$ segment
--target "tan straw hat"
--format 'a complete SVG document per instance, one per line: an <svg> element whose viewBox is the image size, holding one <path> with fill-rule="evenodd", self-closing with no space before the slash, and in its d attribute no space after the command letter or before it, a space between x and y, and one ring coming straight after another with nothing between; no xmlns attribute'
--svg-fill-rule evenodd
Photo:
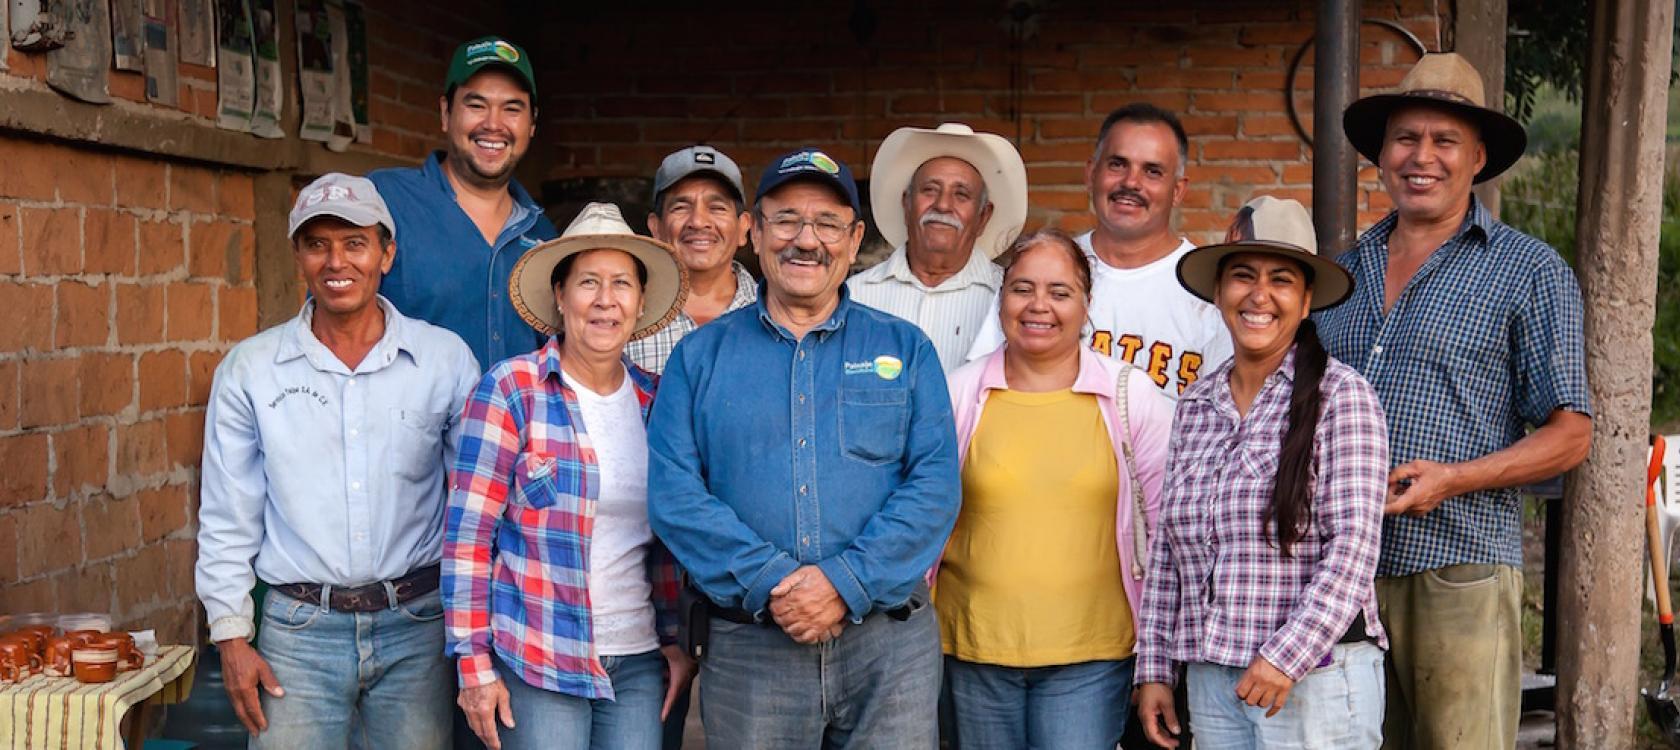
<svg viewBox="0 0 1680 750"><path fill-rule="evenodd" d="M1406 75L1395 92L1364 97L1349 105L1342 118L1344 132L1356 149L1373 163L1378 163L1389 118L1394 111L1403 107L1423 105L1437 107L1457 113L1476 124L1487 151L1487 163L1473 179L1477 184L1491 179L1515 164L1526 148L1527 135L1521 124L1507 115L1486 106L1483 79L1468 61L1456 53L1434 53L1424 55Z"/></svg>
<svg viewBox="0 0 1680 750"><path fill-rule="evenodd" d="M1353 279L1342 266L1317 254L1316 233L1307 210L1298 201L1262 195L1251 200L1238 211L1222 243L1200 247L1184 255L1178 262L1177 275L1182 286L1196 296L1213 303L1222 259L1243 253L1263 253L1284 257L1299 263L1310 271L1314 311L1330 308L1346 300L1353 290Z"/></svg>
<svg viewBox="0 0 1680 750"><path fill-rule="evenodd" d="M986 225L976 238L975 247L992 259L1003 253L1022 227L1028 211L1028 195L1026 171L1020 154L1008 140L995 134L975 132L970 126L958 123L945 123L934 129L907 127L896 130L883 141L872 164L870 178L871 212L882 237L895 247L905 244L908 233L903 205L903 196L917 170L931 158L950 157L965 161L980 173L994 209Z"/></svg>
<svg viewBox="0 0 1680 750"><path fill-rule="evenodd" d="M550 281L553 271L562 259L588 250L613 249L628 253L642 263L649 275L643 290L643 313L636 321L630 340L640 339L659 330L672 321L681 311L688 289L687 273L669 246L652 238L635 234L624 220L617 206L610 203L589 203L558 238L533 247L522 256L513 268L509 283L510 300L522 318L540 332L552 335L561 331L561 320Z"/></svg>

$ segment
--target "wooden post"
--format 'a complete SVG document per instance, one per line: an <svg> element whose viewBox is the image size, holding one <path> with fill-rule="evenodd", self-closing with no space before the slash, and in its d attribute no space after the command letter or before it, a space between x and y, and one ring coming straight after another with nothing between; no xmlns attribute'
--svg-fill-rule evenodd
<svg viewBox="0 0 1680 750"><path fill-rule="evenodd" d="M1507 13L1507 0L1458 0L1453 17L1451 48L1466 58L1482 75L1487 106L1503 111L1504 97ZM1474 192L1491 213L1498 217L1500 206L1499 184L1502 178L1496 178L1473 188Z"/></svg>
<svg viewBox="0 0 1680 750"><path fill-rule="evenodd" d="M1563 509L1560 632L1568 635L1560 653L1557 705L1557 748L1632 748L1638 690L1642 566L1641 503L1650 415L1652 348L1668 83L1670 78L1674 3L1643 0L1600 0L1592 4L1581 144L1577 270L1584 293L1587 367L1595 415L1592 447L1587 461L1568 478Z"/></svg>

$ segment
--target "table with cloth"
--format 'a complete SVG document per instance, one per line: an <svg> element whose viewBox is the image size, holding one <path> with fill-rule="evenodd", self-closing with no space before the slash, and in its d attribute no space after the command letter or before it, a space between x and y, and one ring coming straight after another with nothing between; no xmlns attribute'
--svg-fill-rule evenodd
<svg viewBox="0 0 1680 750"><path fill-rule="evenodd" d="M180 645L160 647L141 669L119 673L114 681L102 684L85 684L68 677L50 677L38 674L20 682L0 685L0 747L34 750L119 750L139 747L146 728L148 709L151 705L180 703L191 692L196 649ZM134 708L139 708L126 735L121 730L124 716Z"/></svg>

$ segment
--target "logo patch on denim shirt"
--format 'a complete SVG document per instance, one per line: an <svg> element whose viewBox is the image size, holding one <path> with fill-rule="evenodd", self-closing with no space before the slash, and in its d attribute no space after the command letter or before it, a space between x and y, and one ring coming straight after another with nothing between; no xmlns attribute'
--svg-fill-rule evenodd
<svg viewBox="0 0 1680 750"><path fill-rule="evenodd" d="M874 374L885 380L894 380L901 374L903 367L901 360L890 355L880 355L872 360L860 362L844 362L844 371L845 375L865 375Z"/></svg>

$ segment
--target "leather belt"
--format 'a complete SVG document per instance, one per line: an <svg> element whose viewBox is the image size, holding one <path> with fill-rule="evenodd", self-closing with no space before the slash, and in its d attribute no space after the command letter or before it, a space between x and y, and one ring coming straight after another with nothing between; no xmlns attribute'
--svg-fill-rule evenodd
<svg viewBox="0 0 1680 750"><path fill-rule="evenodd" d="M377 582L357 587L330 587L328 610L344 612L375 612L392 608L437 590L440 578L440 564L435 563L415 570L402 577L384 582ZM324 585L311 583L274 584L274 589L295 599L320 606Z"/></svg>
<svg viewBox="0 0 1680 750"><path fill-rule="evenodd" d="M732 623L750 625L759 625L767 627L779 627L772 617L767 616L762 620L756 619L752 614L741 608L729 608L719 607L714 604L710 609L712 616ZM874 610L865 618L883 614L897 621L905 621L913 614L916 608L911 602L898 607L886 610Z"/></svg>

